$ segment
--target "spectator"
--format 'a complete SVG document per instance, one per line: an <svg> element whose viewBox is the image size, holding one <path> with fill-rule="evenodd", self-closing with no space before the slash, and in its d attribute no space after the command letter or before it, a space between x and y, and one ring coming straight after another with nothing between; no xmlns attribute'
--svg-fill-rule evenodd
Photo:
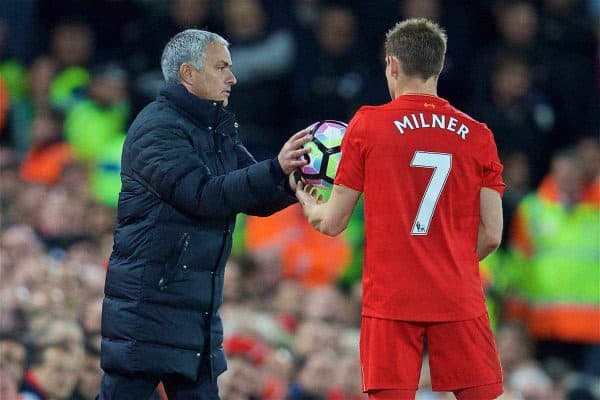
<svg viewBox="0 0 600 400"><path fill-rule="evenodd" d="M30 147L21 165L20 171L20 175L23 180L27 182L35 182L50 185L56 184L60 179L64 169L69 163L73 162L73 153L70 145L63 140L62 135L62 122L59 116L51 113L39 114L34 120L31 127L31 133L32 137Z"/></svg>
<svg viewBox="0 0 600 400"><path fill-rule="evenodd" d="M110 146L113 141L123 137L129 117L129 107L127 89L127 76L124 70L117 65L111 64L97 67L91 72L91 80L87 91L88 99L79 102L67 111L64 128L67 141L72 147L75 155L78 160L89 163L95 162L98 154L103 152L105 146Z"/></svg>
<svg viewBox="0 0 600 400"><path fill-rule="evenodd" d="M231 54L236 63L234 67L238 83L238 88L232 98L231 104L232 110L238 118L241 126L240 133L249 150L260 160L272 157L286 140L280 132L289 126L288 118L290 107L288 89L289 76L294 60L295 44L291 32L285 28L274 29L270 21L270 17L261 0L228 0L223 3L224 29L227 36L231 38Z"/></svg>
<svg viewBox="0 0 600 400"><path fill-rule="evenodd" d="M89 25L82 21L74 19L61 22L54 29L51 40L51 56L56 63L58 68L57 74L53 78L50 88L50 99L53 106L63 110L67 110L83 97L83 93L89 82L90 77L88 68L94 53L93 33Z"/></svg>
<svg viewBox="0 0 600 400"><path fill-rule="evenodd" d="M245 241L247 249L259 265L274 263L281 268L281 275L286 279L296 280L308 288L335 284L343 269L350 262L350 248L343 237L336 238L328 237L313 230L303 216L301 208L296 205L265 219L250 216L245 222Z"/></svg>
<svg viewBox="0 0 600 400"><path fill-rule="evenodd" d="M28 89L21 99L14 100L11 105L10 138L11 145L15 148L19 155L26 153L31 143L31 126L36 115L43 115L51 112L50 97L50 88L53 78L57 70L57 66L55 61L49 57L42 56L37 58L30 68L24 84Z"/></svg>
<svg viewBox="0 0 600 400"><path fill-rule="evenodd" d="M29 400L68 400L72 394L77 383L77 379L80 366L79 356L73 354L70 347L64 343L48 343L36 348L36 358L33 360L31 368L26 372L25 379L20 390L22 396Z"/></svg>
<svg viewBox="0 0 600 400"><path fill-rule="evenodd" d="M99 391L102 374L102 371L100 367L100 355L99 348L94 345L86 345L84 358L82 363L82 367L79 373L79 378L74 395L68 400L95 400Z"/></svg>
<svg viewBox="0 0 600 400"><path fill-rule="evenodd" d="M17 390L17 386L10 375L0 368L0 398L4 400L20 400L20 396L18 394Z"/></svg>
<svg viewBox="0 0 600 400"><path fill-rule="evenodd" d="M0 17L0 77L4 82L11 102L21 99L25 92L25 75L26 71L24 66L19 59L8 54L8 38L9 36L6 22Z"/></svg>
<svg viewBox="0 0 600 400"><path fill-rule="evenodd" d="M9 379L13 384L18 386L21 382L23 378L25 366L26 347L20 339L10 334L4 333L0 333L0 364L2 367L2 374L6 374Z"/></svg>
<svg viewBox="0 0 600 400"><path fill-rule="evenodd" d="M511 242L515 255L516 268L521 269L521 276L517 286L521 298L513 298L513 307L519 304L525 308L513 308L512 314L524 319L529 331L537 342L537 356L543 359L550 356L559 356L570 361L572 366L582 365L585 353L591 349L591 345L600 341L600 301L597 284L600 280L598 261L599 225L589 221L597 221L600 216L598 210L598 180L584 182L580 154L572 149L557 153L553 158L551 172L543 181L536 193L532 193L523 199L516 213L511 236Z"/></svg>
<svg viewBox="0 0 600 400"><path fill-rule="evenodd" d="M357 17L350 7L342 5L327 5L322 11L313 32L314 38L312 44L304 50L304 56L298 59L293 79L294 84L293 93L296 110L296 126L306 126L315 121L326 119L334 119L347 121L359 105L359 100L364 96L368 89L369 67L356 55L362 52L358 39L357 30Z"/></svg>
<svg viewBox="0 0 600 400"><path fill-rule="evenodd" d="M291 387L288 400L326 400L331 384L334 380L335 362L333 356L325 351L322 351L309 356L306 361L299 369L296 380Z"/></svg>
<svg viewBox="0 0 600 400"><path fill-rule="evenodd" d="M535 184L541 180L547 168L554 141L552 130L554 126L554 111L533 83L533 72L529 64L521 57L511 54L503 54L493 66L491 78L491 89L490 98L473 105L473 114L485 122L495 133L495 138L499 151L506 154L517 151L521 151L527 156L532 182Z"/></svg>

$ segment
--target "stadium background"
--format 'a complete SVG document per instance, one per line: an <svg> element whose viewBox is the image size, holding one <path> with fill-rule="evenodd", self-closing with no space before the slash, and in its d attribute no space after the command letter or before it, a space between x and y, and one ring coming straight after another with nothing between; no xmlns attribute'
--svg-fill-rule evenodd
<svg viewBox="0 0 600 400"><path fill-rule="evenodd" d="M36 377L48 399L93 399L101 376L98 354L101 303L106 263L111 248L119 181L119 153L128 124L139 110L153 98L160 84L159 58L163 46L173 34L190 26L219 32L229 40L238 84L233 91L230 108L237 114L245 143L258 159L273 156L290 133L322 118L347 120L361 104L380 104L389 100L383 72L382 43L386 30L403 17L424 16L440 22L450 35L447 61L440 83L440 95L493 128L504 165L508 188L504 200L506 233L502 248L481 266L506 379L506 399L600 399L600 327L593 318L576 319L565 306L562 319L533 318L537 283L555 281L543 299L562 301L575 291L592 316L600 314L598 176L599 165L600 3L596 0L403 0L351 1L299 0L0 0L0 398L14 399L22 383ZM325 238L308 227L296 206L267 219L240 218L236 233L236 248L227 268L223 309L229 369L220 379L222 399L361 399L357 347L359 322L362 213L358 210L343 237ZM547 195L547 174L556 181L561 193L541 220L557 226L545 239L558 243L568 236L571 247L555 246L553 254L538 254L528 246L541 233L538 226L526 227L537 198ZM425 363L418 399L446 399L431 391ZM564 162L550 162L558 151Z"/></svg>

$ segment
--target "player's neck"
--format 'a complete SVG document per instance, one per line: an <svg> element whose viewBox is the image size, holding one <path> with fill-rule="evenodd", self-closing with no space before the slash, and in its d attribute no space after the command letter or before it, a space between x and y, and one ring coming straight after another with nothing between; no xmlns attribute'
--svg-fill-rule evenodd
<svg viewBox="0 0 600 400"><path fill-rule="evenodd" d="M432 77L426 81L419 79L410 79L396 85L396 89L394 92L394 99L395 99L402 95L407 94L418 94L434 96L438 97L437 90L437 79Z"/></svg>

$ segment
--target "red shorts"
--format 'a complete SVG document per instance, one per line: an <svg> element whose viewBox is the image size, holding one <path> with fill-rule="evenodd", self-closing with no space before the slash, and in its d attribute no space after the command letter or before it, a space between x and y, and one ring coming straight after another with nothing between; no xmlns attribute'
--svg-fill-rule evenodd
<svg viewBox="0 0 600 400"><path fill-rule="evenodd" d="M488 391L490 385L498 386L499 396L502 392L502 371L493 335L491 331L487 313L478 318L464 321L438 322L414 322L380 319L363 316L361 325L360 354L364 392L385 389L398 389L410 391L416 391L418 387L422 362L424 339L427 338L432 387L433 391L451 391L456 392L462 389L480 387Z"/></svg>

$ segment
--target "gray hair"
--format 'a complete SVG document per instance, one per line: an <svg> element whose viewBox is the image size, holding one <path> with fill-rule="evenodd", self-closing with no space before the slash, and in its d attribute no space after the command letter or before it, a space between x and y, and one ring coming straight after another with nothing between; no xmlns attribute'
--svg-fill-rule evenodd
<svg viewBox="0 0 600 400"><path fill-rule="evenodd" d="M195 68L199 70L203 68L206 55L206 48L209 43L214 42L225 46L229 46L229 42L219 35L211 32L194 29L188 29L177 34L168 42L163 51L161 59L161 66L163 77L167 83L174 83L179 82L179 69L182 63L189 63Z"/></svg>

